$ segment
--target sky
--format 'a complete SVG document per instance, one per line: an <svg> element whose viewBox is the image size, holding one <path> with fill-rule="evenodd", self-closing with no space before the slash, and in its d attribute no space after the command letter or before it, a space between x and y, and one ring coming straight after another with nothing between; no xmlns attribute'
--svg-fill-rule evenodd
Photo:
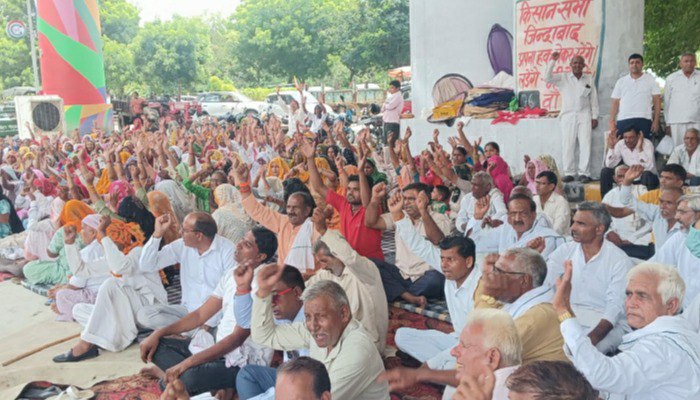
<svg viewBox="0 0 700 400"><path fill-rule="evenodd" d="M240 0L143 0L126 0L135 5L140 9L141 23L153 21L157 19L166 20L171 19L174 14L185 16L195 16L218 13L227 16L233 13Z"/></svg>

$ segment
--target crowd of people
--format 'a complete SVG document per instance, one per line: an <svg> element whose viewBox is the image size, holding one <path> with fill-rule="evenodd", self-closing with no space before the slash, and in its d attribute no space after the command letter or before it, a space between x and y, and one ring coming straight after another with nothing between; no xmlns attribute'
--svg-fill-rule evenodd
<svg viewBox="0 0 700 400"><path fill-rule="evenodd" d="M601 184L603 202L580 202L572 213L561 183L590 180L590 135L598 120L597 96L578 56L571 61L571 73L554 74L550 64L546 79L559 87L564 100L561 116L566 148L581 143L578 168L572 150L564 153L562 178L552 156L525 157L523 178L513 178L497 143L469 139L461 122L447 138L436 130L427 149L412 154L409 128L401 135L397 121L387 120L385 136L376 138L366 128L353 136L344 121L311 116L298 104L291 105L288 128L275 115L247 116L237 123L205 117L186 127L163 118L154 124L147 120L109 135L97 129L81 137L78 132L50 137L34 131L32 140L6 139L0 169L0 267L35 285L48 285L56 320L81 324L80 340L69 351L54 358L55 363L79 362L100 356L100 351L121 352L138 340L145 373L158 379L165 398L181 399L210 391L222 399L389 399L389 394L425 381L445 386L445 399L700 399L700 195L685 193L700 175L697 153L700 97L694 54L681 56L681 70L668 78L664 99L668 133L679 145L657 175L651 132L660 132L661 94L635 54L629 58L630 74L620 79L613 93L612 119ZM390 302L402 301L424 308L444 298L453 328L452 333L403 327L395 333L395 347L421 367L385 369ZM400 84L394 81L383 110L390 115L401 109ZM181 302L168 304L167 286L181 285ZM275 350L283 352L280 368L270 367ZM395 258L385 254L387 241L395 243Z"/></svg>

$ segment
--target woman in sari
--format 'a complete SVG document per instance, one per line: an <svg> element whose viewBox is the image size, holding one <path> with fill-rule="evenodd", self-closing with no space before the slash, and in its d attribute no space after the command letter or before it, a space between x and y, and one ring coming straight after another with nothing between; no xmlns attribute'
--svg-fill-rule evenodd
<svg viewBox="0 0 700 400"><path fill-rule="evenodd" d="M548 171L549 169L546 164L542 161L537 159L531 160L526 155L527 159L525 172L518 185L526 186L533 194L536 194L536 186L535 182L536 178L541 172Z"/></svg>
<svg viewBox="0 0 700 400"><path fill-rule="evenodd" d="M47 249L47 253L54 260L37 260L29 262L24 266L23 271L27 281L34 284L45 284L52 285L61 284L67 282L68 276L70 269L66 257L64 241L64 227L68 225L74 226L79 233L82 228L82 220L88 215L95 213L88 205L81 201L77 200L70 200L65 205L61 213L60 219L61 227L55 232ZM79 248L83 248L82 241L79 237L75 240Z"/></svg>
<svg viewBox="0 0 700 400"><path fill-rule="evenodd" d="M243 207L241 203L242 198L239 191L233 185L227 184L218 185L214 192L214 196L218 206L217 210L211 214L216 223L218 228L218 234L230 240L234 243L239 242L243 237L254 225L254 221L243 211Z"/></svg>
<svg viewBox="0 0 700 400"><path fill-rule="evenodd" d="M510 194L514 186L510 178L507 162L497 155L489 157L487 169L493 180L495 185L502 193L507 205Z"/></svg>

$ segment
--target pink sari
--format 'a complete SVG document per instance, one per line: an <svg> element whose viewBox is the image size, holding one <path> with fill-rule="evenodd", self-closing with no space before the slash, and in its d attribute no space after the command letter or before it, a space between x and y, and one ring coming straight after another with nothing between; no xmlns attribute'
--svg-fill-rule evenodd
<svg viewBox="0 0 700 400"><path fill-rule="evenodd" d="M510 177L508 165L502 157L498 156L493 156L488 159L488 165L494 164L495 166L493 169L489 168L489 172L493 180L495 185L503 194L505 202L507 203L511 192L514 186Z"/></svg>

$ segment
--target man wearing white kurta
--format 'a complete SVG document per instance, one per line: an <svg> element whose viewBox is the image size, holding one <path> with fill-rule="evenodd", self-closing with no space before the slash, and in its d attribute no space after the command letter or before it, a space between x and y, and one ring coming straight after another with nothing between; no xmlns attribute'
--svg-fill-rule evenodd
<svg viewBox="0 0 700 400"><path fill-rule="evenodd" d="M226 271L234 267L235 245L229 240L216 234L217 230L216 224L210 214L198 212L187 215L183 222L182 238L166 245L159 251L162 238L172 222L167 214L157 218L154 234L143 248L140 260L140 269L145 272L156 272L168 266L179 263L182 289L181 305L157 305L144 308L138 311L137 319L140 325L152 329L158 329L169 325L200 307L212 293ZM206 325L212 327L217 325L222 314L218 313L207 321Z"/></svg>
<svg viewBox="0 0 700 400"><path fill-rule="evenodd" d="M559 247L548 259L548 269L547 282L551 287L564 270L565 263L572 262L573 270L571 304L592 341L602 353L616 349L627 328L624 323L624 280L627 272L633 265L633 261L620 249L603 238L612 220L606 210L598 203L585 202L580 204L573 220L572 237L574 241Z"/></svg>
<svg viewBox="0 0 700 400"><path fill-rule="evenodd" d="M475 241L477 253L502 253L509 249L519 247L526 247L534 240L540 238L544 241L541 254L545 258L560 245L564 243L564 238L552 229L535 225L537 215L535 201L523 194L511 195L508 204L508 221L495 229L482 230L480 222L488 209L477 205L474 218L477 222L472 230L471 238Z"/></svg>
<svg viewBox="0 0 700 400"><path fill-rule="evenodd" d="M503 195L494 185L493 179L488 173L481 171L474 175L472 179L472 191L464 196L461 201L459 211L455 222L457 230L466 236L469 232L477 223L474 218L474 211L477 201L487 196L490 201L490 206L486 216L492 220L501 220L507 213Z"/></svg>
<svg viewBox="0 0 700 400"><path fill-rule="evenodd" d="M620 218L613 215L611 226L605 237L619 247L625 243L631 246L640 246L647 247L651 240L651 224L644 219L634 213ZM610 191L605 196L602 200L603 204L613 207L624 207L620 199L623 179L625 174L630 167L623 164L615 167L615 181L617 185ZM630 187L632 195L637 198L648 191L644 185L634 185Z"/></svg>
<svg viewBox="0 0 700 400"><path fill-rule="evenodd" d="M691 187L700 184L700 152L697 151L700 140L700 131L695 128L689 128L685 133L683 137L683 143L675 148L669 157L667 164L677 164L682 166L688 174Z"/></svg>
<svg viewBox="0 0 700 400"><path fill-rule="evenodd" d="M561 235L568 235L571 222L571 209L568 200L556 191L558 180L557 176L551 171L543 171L536 176L535 181L537 195L532 198L537 207L537 212L544 215L548 220L549 224L554 231Z"/></svg>
<svg viewBox="0 0 700 400"><path fill-rule="evenodd" d="M580 56L574 56L570 62L571 72L565 72L554 74L554 66L561 53L554 52L546 68L544 78L546 82L556 86L562 97L562 103L560 111L560 121L562 132L562 157L564 177L564 182L570 182L578 171L579 179L587 183L590 179L590 158L592 135L592 129L597 128L599 110L596 86L591 75L584 74L585 62L584 58ZM577 139L579 143L579 162L577 171L575 163L575 152Z"/></svg>
<svg viewBox="0 0 700 400"><path fill-rule="evenodd" d="M677 146L683 144L683 138L688 129L692 128L700 129L700 72L695 69L696 65L696 55L693 53L686 53L681 56L680 61L680 69L667 77L664 89L664 99L665 121L667 125L666 134L672 136L674 142Z"/></svg>
<svg viewBox="0 0 700 400"><path fill-rule="evenodd" d="M561 322L560 328L565 341L567 354L577 369L581 371L594 388L607 392L615 399L648 400L700 399L700 335L693 331L688 321L675 315L680 311L685 284L674 268L666 265L647 262L634 267L627 275L625 310L628 324L634 331L625 335L619 349L621 353L611 357L601 354L592 343L569 301L571 290L572 271L569 266L558 284L553 304Z"/></svg>
<svg viewBox="0 0 700 400"><path fill-rule="evenodd" d="M663 247L657 250L656 255L650 260L665 264L675 266L685 283L685 297L682 304L684 306L689 304L696 296L700 295L700 251L693 251L694 236L689 234L691 228L700 218L700 195L685 195L679 199L678 205L676 213L676 217L681 225L682 229L667 240Z"/></svg>

